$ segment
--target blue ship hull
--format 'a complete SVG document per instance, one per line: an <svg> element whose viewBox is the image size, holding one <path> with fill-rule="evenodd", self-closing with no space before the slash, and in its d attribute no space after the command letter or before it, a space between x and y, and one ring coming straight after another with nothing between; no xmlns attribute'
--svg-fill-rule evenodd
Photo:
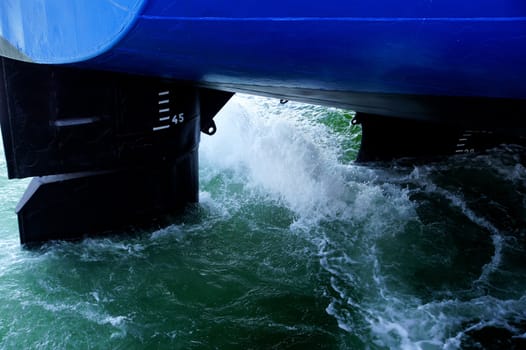
<svg viewBox="0 0 526 350"><path fill-rule="evenodd" d="M13 56L38 63L73 64L78 67L122 72L190 81L202 86L278 96L352 108L366 112L406 117L436 119L447 109L458 117L472 105L492 101L484 110L503 109L512 100L526 100L526 6L512 0L500 1L485 0L457 2L452 0L434 1L414 0L401 2L388 0L364 2L337 0L309 3L297 0L239 1L220 2L211 0L121 0L117 1L59 0L20 2L16 0L4 0L0 5L0 35ZM443 97L457 97L451 100Z"/></svg>

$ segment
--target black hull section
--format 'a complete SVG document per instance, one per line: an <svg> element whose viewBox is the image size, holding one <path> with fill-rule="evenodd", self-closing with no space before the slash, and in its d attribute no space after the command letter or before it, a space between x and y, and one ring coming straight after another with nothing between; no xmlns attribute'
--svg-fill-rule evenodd
<svg viewBox="0 0 526 350"><path fill-rule="evenodd" d="M377 115L358 113L352 123L362 124L362 137L360 149L357 158L357 162L386 161L403 158L416 162L431 161L438 157L465 154L478 153L503 144L515 144L526 145L526 128L500 128L496 125L479 125L472 128L465 127L461 124L453 124L387 117Z"/></svg>
<svg viewBox="0 0 526 350"><path fill-rule="evenodd" d="M71 240L124 228L133 225L162 221L163 216L177 212L187 204L198 202L198 148L201 129L208 134L215 132L214 116L233 94L203 89L173 81L106 72L85 71L70 67L38 65L0 58L0 117L9 178L37 177L32 181L17 208L21 243L30 244L59 239Z"/></svg>
<svg viewBox="0 0 526 350"><path fill-rule="evenodd" d="M17 210L21 242L25 244L37 243L52 240L72 240L84 237L113 232L120 229L125 230L133 226L166 225L165 217L180 211L189 203L198 202L198 184L196 175L198 171L198 154L197 149L172 164L160 164L122 170L39 177L33 179L18 206Z"/></svg>

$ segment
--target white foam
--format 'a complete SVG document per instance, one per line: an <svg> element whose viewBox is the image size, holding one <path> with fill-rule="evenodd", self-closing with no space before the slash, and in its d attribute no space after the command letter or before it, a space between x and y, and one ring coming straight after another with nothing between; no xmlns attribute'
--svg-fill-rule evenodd
<svg viewBox="0 0 526 350"><path fill-rule="evenodd" d="M289 103L286 108L281 106L277 100L267 99L256 99L245 96L236 96L221 112L216 119L218 130L214 138L203 138L201 148L201 160L206 173L204 177L209 179L222 172L234 171L237 177L247 180L245 186L264 193L283 203L297 215L292 228L307 230L322 220L345 219L363 219L371 215L390 215L387 211L378 214L378 203L393 200L399 204L388 208L394 210L394 215L411 207L407 198L398 188L385 186L376 186L369 183L374 175L369 169L340 163L337 158L341 152L336 137L326 126L304 117L304 105Z"/></svg>
<svg viewBox="0 0 526 350"><path fill-rule="evenodd" d="M314 221L335 211L339 211L346 206L342 201L342 194L346 186L336 160L336 154L319 143L320 134L327 134L325 127L318 125L309 132L304 131L303 121L298 120L297 115L283 114L279 115L275 114L262 115L240 96L226 107L217 118L218 132L213 138L203 140L201 150L203 162L209 164L216 169L232 169L240 176L248 178L247 186L262 189L267 193L273 195L275 199L285 202L289 208L304 218L309 217ZM329 197L332 203L331 208L326 207Z"/></svg>
<svg viewBox="0 0 526 350"><path fill-rule="evenodd" d="M362 205L354 206L353 220L363 219L365 224L363 228L369 235L351 244L361 247L361 261L353 261L354 267L349 265L341 252L334 248L337 244L324 243L321 247L321 264L332 276L331 285L337 296L333 299L327 312L336 318L340 328L351 332L355 321L349 314L349 310L360 313L371 328L372 341L380 347L410 349L457 349L466 335L472 329L481 329L488 326L505 328L515 333L518 331L508 324L510 319L524 319L526 315L525 296L520 299L503 300L487 296L475 297L465 300L432 301L425 303L412 296L401 293L388 287L385 274L382 269L375 246L376 239L392 233L395 238L398 226L414 217L411 204L407 205L409 191L405 192L395 186L391 201L397 204L392 207L382 202L389 190L369 184L366 190L361 191L356 197ZM420 191L436 194L446 199L471 221L489 233L495 250L490 259L482 268L479 277L474 279L472 295L477 295L477 287L488 285L491 276L500 270L507 238L505 234L488 220L469 208L462 196L439 187L430 180L430 175L436 168L427 166L415 168L409 175L403 175L397 180L401 183L416 183ZM367 291L363 299L356 299L354 289L364 289L364 284ZM373 283L368 279L358 274L358 271L370 271ZM381 213L376 216L368 207L375 208ZM346 275L350 270L356 278L350 278ZM482 321L474 325L472 321L478 319Z"/></svg>
<svg viewBox="0 0 526 350"><path fill-rule="evenodd" d="M487 231L491 234L491 238L494 248L494 253L488 263L483 266L481 273L478 279L474 281L474 284L487 284L490 275L494 272L498 270L501 263L502 257L503 243L505 240L505 235L499 231L496 226L486 219L478 215L471 209L467 205L465 201L460 194L455 194L439 187L428 181L423 184L423 188L430 192L439 194L450 201L452 205L460 209L460 210L469 220Z"/></svg>
<svg viewBox="0 0 526 350"><path fill-rule="evenodd" d="M150 239L152 240L156 240L163 239L169 237L174 237L178 240L181 240L185 235L185 233L182 227L183 226L174 225L170 225L170 226L156 230L150 235Z"/></svg>
<svg viewBox="0 0 526 350"><path fill-rule="evenodd" d="M236 179L242 178L245 186L264 193L282 203L296 214L296 221L291 228L307 231L317 227L322 222L332 222L336 220L345 224L349 230L360 226L361 237L353 237L354 232L341 233L347 242L335 241L322 229L318 230L314 241L320 249L320 262L323 268L331 274L331 285L336 295L325 311L336 319L340 328L347 332L354 332L354 313L362 314L369 322L375 340L385 345L411 349L427 348L441 344L442 330L428 331L437 324L428 320L423 327L419 325L421 313L426 313L417 310L415 315L408 314L404 308L409 306L415 308L418 303L411 299L396 298L386 286L376 258L375 241L389 234L395 238L408 222L416 218L414 206L409 197L409 190L396 185L377 181L378 173L368 168L339 163L338 156L341 152L336 143L329 142L333 136L324 125L313 123L302 118L300 109L289 108L278 112L268 112L280 108L276 100L263 100L265 115L252 100L239 95L222 112L216 119L219 132L212 138L204 138L201 147L201 159L207 181L222 174L234 171ZM368 299L359 301L354 299L353 290L363 288L360 283L370 286ZM349 249L360 249L360 260L351 259L347 253ZM204 203L213 203L213 195L206 195ZM383 303L394 303L392 308L378 307ZM268 108L274 102L278 107Z"/></svg>

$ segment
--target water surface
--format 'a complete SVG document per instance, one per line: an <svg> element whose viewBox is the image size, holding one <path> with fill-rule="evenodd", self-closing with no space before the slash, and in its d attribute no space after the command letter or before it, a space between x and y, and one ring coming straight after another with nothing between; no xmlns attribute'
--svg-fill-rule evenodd
<svg viewBox="0 0 526 350"><path fill-rule="evenodd" d="M231 349L471 349L525 348L526 340L526 149L516 146L503 146L482 155L455 156L430 164L387 163L362 166L353 163L361 136L358 128L350 125L352 113L341 110L246 96L236 96L217 118L218 132L214 137L203 136L200 153L201 204L191 208L169 227L71 243L53 242L33 251L20 248L14 208L29 181L7 181L4 158L1 154L0 203L0 349L108 348Z"/></svg>

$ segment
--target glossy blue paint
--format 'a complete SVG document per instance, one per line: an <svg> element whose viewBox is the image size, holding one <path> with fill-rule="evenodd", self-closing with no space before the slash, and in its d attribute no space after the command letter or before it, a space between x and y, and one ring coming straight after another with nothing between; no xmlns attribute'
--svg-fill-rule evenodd
<svg viewBox="0 0 526 350"><path fill-rule="evenodd" d="M48 26L44 41L40 41L36 25L29 25L29 14L23 13L25 44L12 40L14 34L6 35L5 16L2 11L2 35L22 49L29 57L40 62L76 62L78 66L166 77L215 84L230 84L323 90L427 95L499 97L526 99L526 4L516 0L433 0L377 0L365 1L343 0L306 1L302 0L229 0L179 0L111 1L33 0L34 4L47 7L39 13L55 18L55 26ZM54 16L72 8L71 2L85 7L73 16ZM18 2L14 0L3 0L0 9L4 9ZM110 12L101 11L97 6L111 8ZM119 12L121 7L128 8L123 14ZM73 23L74 20L84 21L82 25Z"/></svg>
<svg viewBox="0 0 526 350"><path fill-rule="evenodd" d="M82 61L104 53L123 37L131 27L144 5L144 0L0 0L0 35L14 48L20 51L21 55L32 61L40 63L66 63Z"/></svg>

